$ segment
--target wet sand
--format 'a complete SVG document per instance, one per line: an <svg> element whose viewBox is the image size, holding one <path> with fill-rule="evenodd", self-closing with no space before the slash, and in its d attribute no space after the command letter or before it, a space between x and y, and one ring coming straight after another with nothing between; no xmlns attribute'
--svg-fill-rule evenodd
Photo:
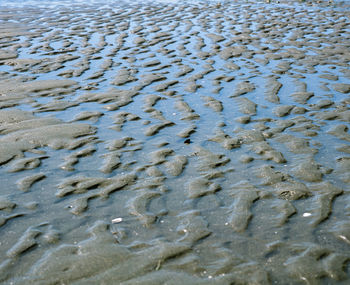
<svg viewBox="0 0 350 285"><path fill-rule="evenodd" d="M19 4L0 8L0 176L2 185L0 195L0 282L4 284L348 284L350 279L350 136L349 132L350 54L349 7L338 3L287 2L277 3L251 2L147 2L132 4L120 1L107 4L91 3L52 5Z"/></svg>

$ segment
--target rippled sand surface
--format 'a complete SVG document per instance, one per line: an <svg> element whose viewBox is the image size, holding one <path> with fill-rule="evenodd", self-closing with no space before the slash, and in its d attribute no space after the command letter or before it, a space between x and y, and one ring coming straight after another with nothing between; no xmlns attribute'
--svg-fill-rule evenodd
<svg viewBox="0 0 350 285"><path fill-rule="evenodd" d="M91 3L46 5L25 3L0 7L0 283L10 284L350 284L350 136L349 132L350 54L349 7L335 3L288 2L280 3L248 2L154 2L133 3L112 1L107 4Z"/></svg>

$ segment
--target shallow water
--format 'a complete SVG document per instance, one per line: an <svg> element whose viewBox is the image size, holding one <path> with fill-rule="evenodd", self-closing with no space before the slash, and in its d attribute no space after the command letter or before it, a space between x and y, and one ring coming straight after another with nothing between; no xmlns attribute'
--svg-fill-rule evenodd
<svg viewBox="0 0 350 285"><path fill-rule="evenodd" d="M349 58L350 37L347 5L338 3L281 3L213 1L114 3L29 2L15 3L0 6L0 172L2 185L0 195L0 282L6 284L348 284L350 275L350 198L349 193L350 171L349 99L350 87Z"/></svg>

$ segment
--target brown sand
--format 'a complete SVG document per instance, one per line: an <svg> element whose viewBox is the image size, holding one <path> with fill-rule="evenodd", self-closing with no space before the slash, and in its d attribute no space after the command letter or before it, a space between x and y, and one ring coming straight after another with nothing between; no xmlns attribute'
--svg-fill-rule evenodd
<svg viewBox="0 0 350 285"><path fill-rule="evenodd" d="M0 195L0 283L9 284L350 284L350 163L349 130L350 58L349 7L334 4L308 2L266 3L234 1L186 3L147 2L131 4L120 2L108 5L86 4L51 6L2 7L0 13L0 172L2 185Z"/></svg>

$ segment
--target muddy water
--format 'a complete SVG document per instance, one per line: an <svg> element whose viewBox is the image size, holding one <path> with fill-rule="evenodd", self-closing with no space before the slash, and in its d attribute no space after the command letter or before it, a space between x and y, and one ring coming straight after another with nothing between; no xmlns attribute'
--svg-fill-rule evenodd
<svg viewBox="0 0 350 285"><path fill-rule="evenodd" d="M0 172L1 182L0 205L0 281L4 284L316 284L348 284L350 277L350 198L349 193L350 171L349 97L350 91L349 55L350 43L348 8L338 4L233 2L147 2L130 4L118 1L106 4L57 2L47 5L30 2L0 7Z"/></svg>

